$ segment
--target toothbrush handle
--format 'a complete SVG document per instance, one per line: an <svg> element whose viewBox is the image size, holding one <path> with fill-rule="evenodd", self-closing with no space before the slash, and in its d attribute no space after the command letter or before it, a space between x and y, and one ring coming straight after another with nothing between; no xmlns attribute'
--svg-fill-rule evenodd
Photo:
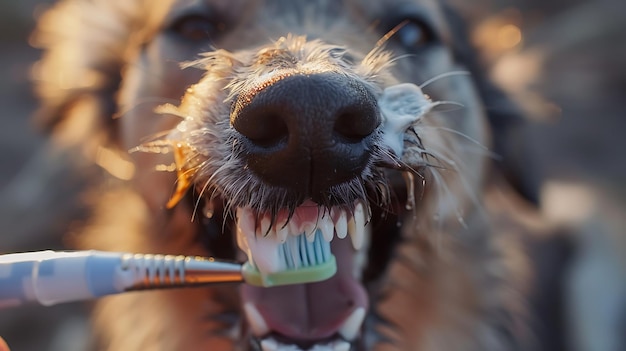
<svg viewBox="0 0 626 351"><path fill-rule="evenodd" d="M61 252L47 251L0 255L0 308L14 306L33 301L47 306L59 303L89 299L117 293L123 292L125 287L116 278L122 259L122 254L93 251Z"/></svg>
<svg viewBox="0 0 626 351"><path fill-rule="evenodd" d="M128 291L182 287L201 286L210 284L242 281L241 264L222 262L209 258L182 256L133 254L92 251L59 252L51 251L34 252L0 255L0 308L19 305L33 301L47 306L65 302L85 300Z"/></svg>
<svg viewBox="0 0 626 351"><path fill-rule="evenodd" d="M46 306L64 302L85 300L128 291L199 286L220 283L242 281L241 264L222 262L209 258L182 256L117 253L93 251L58 252L52 251L34 252L0 255L0 308L19 305L28 302L37 302Z"/></svg>

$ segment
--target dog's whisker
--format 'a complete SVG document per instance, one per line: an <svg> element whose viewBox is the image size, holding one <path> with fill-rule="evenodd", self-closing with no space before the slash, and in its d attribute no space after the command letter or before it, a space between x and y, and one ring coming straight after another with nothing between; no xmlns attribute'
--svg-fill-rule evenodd
<svg viewBox="0 0 626 351"><path fill-rule="evenodd" d="M163 97L143 97L145 98L138 99L132 106L120 111L116 112L112 117L114 119L119 119L124 117L128 115L138 109L148 104L153 104L155 109L156 108L161 105L170 104L175 104L179 103L179 100Z"/></svg>
<svg viewBox="0 0 626 351"><path fill-rule="evenodd" d="M487 216L475 190L471 185L467 178L467 171L465 171L466 165L460 156L462 153L458 151L455 154L454 150L446 150L446 153L451 157L447 157L442 153L432 149L427 150L429 155L434 155L437 160L443 163L449 167L440 168L436 167L428 167L439 185L444 185L444 194L448 197L457 197L460 195L455 195L448 186L444 178L440 173L440 170L450 170L455 172L456 178L460 183L464 193L468 196L474 207L483 217ZM458 223L465 227L466 225L464 217L460 211L460 205L455 205L456 210L455 211Z"/></svg>
<svg viewBox="0 0 626 351"><path fill-rule="evenodd" d="M449 77L458 76L471 76L471 72L467 71L451 71L453 72L449 72L441 74L427 80L419 85L420 88L423 89L428 86L438 81Z"/></svg>
<svg viewBox="0 0 626 351"><path fill-rule="evenodd" d="M174 105L170 103L166 103L160 105L156 107L154 111L156 114L163 115L169 115L178 117L184 120L187 116L181 113L177 106Z"/></svg>
<svg viewBox="0 0 626 351"><path fill-rule="evenodd" d="M437 101L432 104L432 109L433 109L437 108L437 112L442 112L439 114L434 114L432 113L428 114L428 113L424 115L424 118L428 118L425 116L443 116L443 114L442 113L454 111L457 111L466 107L462 104L454 101ZM438 107L441 107L440 106L452 106L457 108L444 109Z"/></svg>
<svg viewBox="0 0 626 351"><path fill-rule="evenodd" d="M484 156L490 158L494 160L500 160L501 156L490 149L478 141L472 138L466 134L450 128L438 126L420 126L420 130L435 130L442 131L453 134L461 138L461 142L464 142L472 148L468 149L464 149L464 152L469 153L469 152Z"/></svg>
<svg viewBox="0 0 626 351"><path fill-rule="evenodd" d="M155 141L143 143L135 147L128 150L130 154L139 152L155 154L167 154L171 152L172 146L171 141L167 140L155 140Z"/></svg>
<svg viewBox="0 0 626 351"><path fill-rule="evenodd" d="M457 164L452 158L448 157L449 153L445 153L450 150L440 151L434 150L433 148L430 148L420 151L421 156L426 156L426 158L431 158L437 161L439 164L437 168L444 170L452 170L458 172Z"/></svg>
<svg viewBox="0 0 626 351"><path fill-rule="evenodd" d="M448 127L438 126L434 126L420 125L419 128L421 130L433 130L444 131L455 135L460 137L466 141L482 149L486 152L490 152L489 148L477 140L473 138L465 133L459 131Z"/></svg>
<svg viewBox="0 0 626 351"><path fill-rule="evenodd" d="M382 47L403 27L407 25L410 21L408 20L404 20L398 24L393 28L386 33L377 41L375 45L375 49L378 49Z"/></svg>
<svg viewBox="0 0 626 351"><path fill-rule="evenodd" d="M209 181L205 181L199 192L198 197L199 198L195 201L194 208L192 214L191 221L193 222L195 219L196 215L198 212L199 206L203 198L205 192L208 188L210 186L210 182Z"/></svg>
<svg viewBox="0 0 626 351"><path fill-rule="evenodd" d="M405 55L400 55L392 57L389 61L390 65L392 65L396 63L398 61L405 59L413 58L417 56L418 55L412 54L403 54Z"/></svg>
<svg viewBox="0 0 626 351"><path fill-rule="evenodd" d="M444 178L436 168L429 168L431 174L435 182L437 188L442 190L441 194L437 197L436 201L438 210L436 212L438 217L437 219L440 229L438 232L442 232L444 216L447 212L445 206L452 206L452 210L455 214L456 218L459 223L464 223L463 214L457 200L458 196L452 191Z"/></svg>
<svg viewBox="0 0 626 351"><path fill-rule="evenodd" d="M379 150L379 154L375 158L376 161L375 164L382 167L396 169L400 169L404 166L399 156L396 156L394 152L387 150Z"/></svg>

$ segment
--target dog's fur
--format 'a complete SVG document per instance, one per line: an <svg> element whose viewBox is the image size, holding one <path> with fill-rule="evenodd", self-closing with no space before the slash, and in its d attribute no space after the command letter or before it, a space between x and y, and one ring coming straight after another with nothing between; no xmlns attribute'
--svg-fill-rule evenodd
<svg viewBox="0 0 626 351"><path fill-rule="evenodd" d="M264 186L238 183L233 173L246 171L233 165L229 176L215 174L233 155L226 136L232 131L228 121L231 97L281 58L274 54L259 60L259 52L279 51L299 64L328 65L381 92L390 85L406 82L419 85L439 76L423 90L436 102L451 102L425 115L406 133L404 155L394 161L415 170L408 196L398 171L374 172L371 181L391 191L377 194L387 202L374 203L373 235L364 276L370 295L371 308L358 349L390 350L511 350L527 348L529 337L525 322L524 297L528 274L519 239L528 226L527 210L509 183L516 184L508 162L511 128L520 118L503 95L484 78L459 19L446 5L433 0L397 1L266 1L212 0L208 16L217 13L214 31L198 38L196 24L176 22L183 11L176 1L106 0L64 0L42 17L35 39L47 51L36 69L37 87L43 103L40 119L61 142L80 148L116 177L106 177L89 191L95 214L76 239L77 246L105 250L211 256L237 258L230 235L233 213L229 206L263 206L245 190ZM142 293L103 299L95 306L94 321L99 350L226 350L247 348L247 328L241 321L237 287L227 285L205 289ZM215 205L213 218L202 218L192 191L181 200L188 180L202 184L217 177L217 183L207 183L228 206ZM178 141L198 149L205 166L192 177L185 176L191 161L178 162L180 188L175 191L176 174L172 155ZM170 132L182 121L178 115L191 117L193 129L203 131L201 140ZM423 40L406 47L402 29L420 22ZM221 235L200 235L199 221ZM413 194L417 205L405 210L405 204ZM173 193L177 204L169 210L165 207ZM194 62L184 70L180 64ZM447 74L462 71L470 74Z"/></svg>

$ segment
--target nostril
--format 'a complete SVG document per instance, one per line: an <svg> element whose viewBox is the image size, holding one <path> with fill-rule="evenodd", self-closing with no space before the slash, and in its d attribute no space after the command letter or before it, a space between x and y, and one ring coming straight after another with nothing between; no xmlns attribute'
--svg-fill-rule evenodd
<svg viewBox="0 0 626 351"><path fill-rule="evenodd" d="M264 148L271 148L287 142L288 136L288 127L284 120L279 113L271 111L266 111L253 109L249 110L243 110L232 123L233 127L242 135L251 141L255 145Z"/></svg>
<svg viewBox="0 0 626 351"><path fill-rule="evenodd" d="M374 133L380 122L380 119L377 114L376 105L368 104L365 106L355 106L345 109L339 113L334 125L334 133L347 143L357 143Z"/></svg>

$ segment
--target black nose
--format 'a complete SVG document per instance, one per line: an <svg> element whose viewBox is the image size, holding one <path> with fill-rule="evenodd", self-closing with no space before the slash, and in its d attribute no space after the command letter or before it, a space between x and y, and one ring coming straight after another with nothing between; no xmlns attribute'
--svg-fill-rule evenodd
<svg viewBox="0 0 626 351"><path fill-rule="evenodd" d="M300 195L315 199L325 195L331 187L344 183L360 175L369 161L376 130L381 121L376 99L366 87L355 79L335 73L321 73L288 76L265 85L253 92L241 95L233 106L230 118L232 126L241 134L242 154L247 163L247 167L266 183L295 191Z"/></svg>

